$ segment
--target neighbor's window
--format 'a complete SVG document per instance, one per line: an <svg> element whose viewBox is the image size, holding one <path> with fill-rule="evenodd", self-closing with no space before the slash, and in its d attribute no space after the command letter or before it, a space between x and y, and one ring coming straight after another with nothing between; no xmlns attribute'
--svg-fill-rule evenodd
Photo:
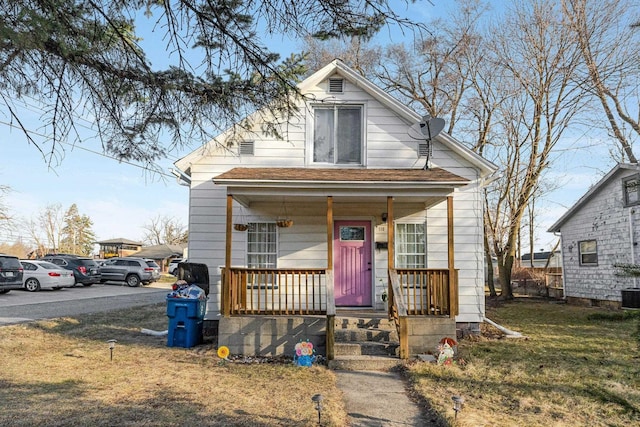
<svg viewBox="0 0 640 427"><path fill-rule="evenodd" d="M580 265L598 265L597 244L596 240L587 240L579 242Z"/></svg>
<svg viewBox="0 0 640 427"><path fill-rule="evenodd" d="M363 106L334 106L332 107L314 107L313 152L313 162L319 163L342 164L362 164L363 132L362 128L363 116Z"/></svg>
<svg viewBox="0 0 640 427"><path fill-rule="evenodd" d="M623 179L623 186L624 202L625 206L628 206L640 204L640 175L637 174L630 177Z"/></svg>
<svg viewBox="0 0 640 427"><path fill-rule="evenodd" d="M275 223L261 223L257 222L249 224L247 239L247 266L250 268L276 268L277 260L277 232Z"/></svg>
<svg viewBox="0 0 640 427"><path fill-rule="evenodd" d="M395 247L396 253L396 264L397 268L426 268L426 236L424 223L410 224L404 224L400 223L396 225L396 243Z"/></svg>

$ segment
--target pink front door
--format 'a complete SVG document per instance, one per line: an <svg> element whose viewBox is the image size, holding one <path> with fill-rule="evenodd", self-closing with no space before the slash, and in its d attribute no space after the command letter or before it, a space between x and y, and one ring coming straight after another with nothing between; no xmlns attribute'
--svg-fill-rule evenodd
<svg viewBox="0 0 640 427"><path fill-rule="evenodd" d="M334 222L334 278L336 306L348 306L352 307L363 306L372 307L372 270L371 247L371 223L367 221L349 221L343 220Z"/></svg>

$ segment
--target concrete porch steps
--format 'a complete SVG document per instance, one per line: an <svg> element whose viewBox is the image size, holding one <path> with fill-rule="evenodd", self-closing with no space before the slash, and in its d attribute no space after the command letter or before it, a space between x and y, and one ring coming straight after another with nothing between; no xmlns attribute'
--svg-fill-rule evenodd
<svg viewBox="0 0 640 427"><path fill-rule="evenodd" d="M399 341L394 322L388 320L385 313L374 313L368 312L361 315L354 313L347 315L337 315L335 319L335 329L334 360L329 360L328 365L331 369L357 371L383 371L391 369L403 363L398 356Z"/></svg>

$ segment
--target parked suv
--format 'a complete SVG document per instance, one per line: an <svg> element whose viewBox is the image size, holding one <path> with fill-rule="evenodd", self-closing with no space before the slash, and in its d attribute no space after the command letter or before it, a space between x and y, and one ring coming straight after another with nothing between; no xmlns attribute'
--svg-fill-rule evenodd
<svg viewBox="0 0 640 427"><path fill-rule="evenodd" d="M177 272L178 264L182 262L187 262L187 259L177 258L170 260L168 267L168 273L173 275L176 276Z"/></svg>
<svg viewBox="0 0 640 427"><path fill-rule="evenodd" d="M73 271L76 284L80 283L84 286L90 286L97 283L100 283L101 276L99 267L93 259L88 257L82 257L74 255L62 254L49 254L41 258L41 259L45 260L69 270Z"/></svg>
<svg viewBox="0 0 640 427"><path fill-rule="evenodd" d="M145 259L146 264L150 267L153 268L152 275L152 280L150 281L154 282L159 280L161 276L161 269L159 265L152 259Z"/></svg>
<svg viewBox="0 0 640 427"><path fill-rule="evenodd" d="M18 257L2 254L0 254L0 294L6 293L13 289L22 289L23 273L23 268Z"/></svg>
<svg viewBox="0 0 640 427"><path fill-rule="evenodd" d="M156 267L159 272L159 268L153 260L150 260L155 266L148 264L144 258L134 257L117 257L106 260L100 268L101 274L101 282L112 281L126 282L129 287L136 287L142 284L148 284L156 279L154 277Z"/></svg>

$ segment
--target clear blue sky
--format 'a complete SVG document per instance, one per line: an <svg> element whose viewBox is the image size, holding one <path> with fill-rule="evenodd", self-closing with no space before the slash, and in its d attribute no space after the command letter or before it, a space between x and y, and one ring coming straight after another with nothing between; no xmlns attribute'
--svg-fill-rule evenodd
<svg viewBox="0 0 640 427"><path fill-rule="evenodd" d="M5 110L0 108L0 147L3 154L0 160L0 184L11 186L12 192L4 199L15 216L27 219L35 215L48 205L59 203L65 209L75 202L81 214L87 215L93 220L95 233L99 240L121 237L140 241L144 234L143 226L159 215L176 218L186 226L188 222L188 188L179 185L169 171L176 159L185 155L204 141L199 141L159 163L166 175L152 174L137 166L119 162L104 155L98 139L88 139L78 146L64 146L64 159L49 168L38 150L28 143L21 131L7 125L9 119ZM576 141L566 141L561 145L567 148L553 166L551 178L560 187L548 195L540 205L536 249L548 249L555 238L545 231L553 223L606 172L613 166L605 145L582 134ZM437 8L424 1L412 7L428 19L431 13L442 12L442 1L433 1ZM26 123L31 130L39 131L38 116L33 113ZM156 35L147 32L145 43L164 47ZM14 242L17 236L0 235L0 241ZM295 43L282 43L290 50L295 50ZM24 232L21 236L29 242L28 233ZM586 146L590 149L575 149ZM447 7L453 3L446 1Z"/></svg>

